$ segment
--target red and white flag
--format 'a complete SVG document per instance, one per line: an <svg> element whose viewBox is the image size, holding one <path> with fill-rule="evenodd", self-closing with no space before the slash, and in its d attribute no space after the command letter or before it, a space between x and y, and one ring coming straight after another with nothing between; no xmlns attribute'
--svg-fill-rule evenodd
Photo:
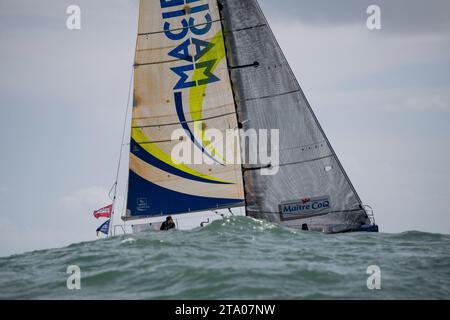
<svg viewBox="0 0 450 320"><path fill-rule="evenodd" d="M102 217L106 218L110 218L112 212L113 206L112 204L98 210L94 211L94 217L98 219Z"/></svg>

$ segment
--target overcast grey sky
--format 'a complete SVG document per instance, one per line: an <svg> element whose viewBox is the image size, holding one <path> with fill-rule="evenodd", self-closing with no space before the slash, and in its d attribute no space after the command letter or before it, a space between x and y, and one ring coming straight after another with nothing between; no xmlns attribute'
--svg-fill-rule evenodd
<svg viewBox="0 0 450 320"><path fill-rule="evenodd" d="M425 1L411 0L370 1L362 0L323 1L313 0L259 0L269 21L310 102L363 200L374 207L377 221L384 232L399 232L410 230L450 233L450 215L447 205L450 200L450 45L450 2L442 0ZM138 0L0 0L0 256L36 249L62 246L74 242L95 239L95 229L100 223L92 218L92 210L107 203L107 192L114 179L134 52ZM73 3L82 8L82 31L69 31L66 27L66 8ZM378 4L382 10L382 30L370 31L366 28L366 10L369 4Z"/></svg>

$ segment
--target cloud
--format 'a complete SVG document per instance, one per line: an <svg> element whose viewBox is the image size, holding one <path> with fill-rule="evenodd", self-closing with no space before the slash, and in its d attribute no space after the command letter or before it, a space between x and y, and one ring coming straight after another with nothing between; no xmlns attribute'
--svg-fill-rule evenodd
<svg viewBox="0 0 450 320"><path fill-rule="evenodd" d="M108 197L109 190L100 186L93 186L73 191L59 199L57 209L55 209L61 213L53 217L61 223L65 221L73 221L71 228L79 233L79 235L88 235L92 234L92 230L95 230L98 220L94 219L92 212L112 203L112 200ZM121 208L122 202L120 198L116 205L116 208ZM121 219L115 219L116 222Z"/></svg>
<svg viewBox="0 0 450 320"><path fill-rule="evenodd" d="M77 221L75 227L82 232L86 232L91 233L93 228L100 222L94 219L92 212L112 203L112 201L108 194L110 192L106 188L99 186L93 186L74 191L60 198L58 202L61 212L65 212L64 220L70 217ZM123 191L119 188L115 206L114 224L120 224L121 220L120 218L124 210L124 202ZM125 186L118 186L122 188Z"/></svg>
<svg viewBox="0 0 450 320"><path fill-rule="evenodd" d="M28 251L59 247L83 241L97 240L95 229L103 222L93 217L92 212L112 202L107 195L109 190L100 186L93 186L75 190L55 200L48 198L48 202L54 203L49 211L41 212L39 208L25 219L19 221L12 215L4 215L0 216L0 232L1 236L0 251L1 256ZM122 208L123 202L123 198L119 198L117 204L117 208ZM120 217L117 217L116 222L120 221Z"/></svg>
<svg viewBox="0 0 450 320"><path fill-rule="evenodd" d="M381 114L387 113L415 112L420 113L427 112L448 113L450 110L450 87L444 87L442 88L425 88L421 90L413 91L409 88L403 89L399 88L374 90L329 90L325 93L316 88L309 92L310 100L314 105L316 110L322 113L338 112L348 112L357 111L362 112L367 111Z"/></svg>
<svg viewBox="0 0 450 320"><path fill-rule="evenodd" d="M419 35L394 38L375 35L363 27L353 26L342 26L338 28L331 28L308 26L295 22L289 23L273 23L273 30L291 66L306 94L314 106L327 111L351 109L379 111L450 111L450 75L445 67L450 65L450 37L446 35Z"/></svg>
<svg viewBox="0 0 450 320"><path fill-rule="evenodd" d="M35 1L21 0L8 2L2 5L0 12L0 37L4 45L0 53L0 64L3 74L8 74L8 77L0 77L0 84L5 90L5 97L0 97L3 101L9 98L13 101L26 90L28 97L32 97L34 101L41 102L41 108L53 108L55 113L62 109L74 108L88 110L96 115L103 114L119 103L110 94L112 90L122 92L124 97L120 103L125 103L132 68L137 25L137 2L120 0L108 1L93 1L81 0L77 2L82 11L82 29L78 31L71 31L67 29L65 21L67 18L66 9L73 1L56 2L47 0ZM105 81L105 77L113 78L115 81ZM126 71L128 76L122 76ZM90 98L84 99L87 94Z"/></svg>
<svg viewBox="0 0 450 320"><path fill-rule="evenodd" d="M392 99L387 103L383 104L388 110L403 111L450 111L450 94L447 87L446 90L448 91L437 92L418 92L412 96L409 92L407 97L406 94L402 94L402 97L396 101Z"/></svg>
<svg viewBox="0 0 450 320"><path fill-rule="evenodd" d="M429 63L438 64L449 63L450 41L450 35L422 35L397 38L385 37L367 30L363 27L353 26L344 26L333 28L306 26L298 22L286 22L284 23L274 23L272 27L277 38L295 72L302 81L304 74L315 75L313 79L317 85L327 84L334 88L349 80L354 80L361 82L388 70L402 71L406 71L415 64L424 64ZM422 74L418 74L418 78L421 79ZM403 66L405 69L397 70Z"/></svg>
<svg viewBox="0 0 450 320"><path fill-rule="evenodd" d="M5 210L5 204L7 200L8 189L5 187L0 186L0 210L3 211ZM0 213L1 215L1 211Z"/></svg>
<svg viewBox="0 0 450 320"><path fill-rule="evenodd" d="M97 186L93 186L82 189L74 191L64 196L59 199L59 203L62 209L79 210L93 210L97 208L107 204L111 201L108 197L108 191L103 187Z"/></svg>
<svg viewBox="0 0 450 320"><path fill-rule="evenodd" d="M259 0L263 10L270 19L274 21L280 21L293 20L298 21L305 25L316 26L336 27L354 25L366 26L367 16L366 11L369 5L376 4L380 6L382 14L382 18L383 30L390 34L402 34L447 33L450 28L450 19L448 19L448 12L450 12L450 2L446 0L435 0L431 1L413 0L379 0L375 1L371 0L347 0L343 1L329 0L319 0L315 1L307 0Z"/></svg>
<svg viewBox="0 0 450 320"><path fill-rule="evenodd" d="M65 241L68 233L68 228L46 228L37 221L33 225L19 224L10 217L0 216L0 231L1 235L0 256L7 256L13 254L18 254L29 251L59 247L72 243L69 241ZM71 223L67 222L63 225L68 225Z"/></svg>

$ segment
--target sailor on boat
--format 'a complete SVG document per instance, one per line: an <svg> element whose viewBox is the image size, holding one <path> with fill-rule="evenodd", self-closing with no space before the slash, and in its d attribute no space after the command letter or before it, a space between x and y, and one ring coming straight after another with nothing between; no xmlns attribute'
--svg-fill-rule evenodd
<svg viewBox="0 0 450 320"><path fill-rule="evenodd" d="M168 216L165 222L163 222L160 228L161 231L167 231L171 229L175 229L176 227L176 226L171 216Z"/></svg>

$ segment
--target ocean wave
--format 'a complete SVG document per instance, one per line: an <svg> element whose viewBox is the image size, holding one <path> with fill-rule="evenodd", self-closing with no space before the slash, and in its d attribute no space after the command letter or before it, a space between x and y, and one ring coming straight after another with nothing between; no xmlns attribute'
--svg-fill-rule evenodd
<svg viewBox="0 0 450 320"><path fill-rule="evenodd" d="M0 259L0 299L237 299L323 299L327 298L348 299L410 299L425 298L450 299L450 236L413 231L397 234L379 234L357 233L332 235L294 230L267 222L245 217L230 217L190 231L150 232L121 236L104 240L74 244L64 248L36 251ZM382 273L382 291L372 291L367 288L367 268L371 265L379 266ZM65 283L69 276L66 272L69 265L78 265L81 270L81 290L68 290ZM412 283L420 285L420 290L414 291L410 289Z"/></svg>

